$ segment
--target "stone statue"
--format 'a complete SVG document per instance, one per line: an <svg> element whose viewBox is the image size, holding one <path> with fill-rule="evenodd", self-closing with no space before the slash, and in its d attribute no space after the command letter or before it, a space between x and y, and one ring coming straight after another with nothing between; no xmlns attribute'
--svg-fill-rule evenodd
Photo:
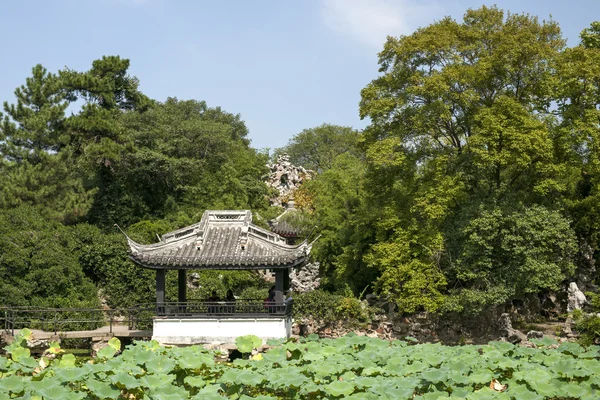
<svg viewBox="0 0 600 400"><path fill-rule="evenodd" d="M580 290L575 282L570 282L568 290L568 297L567 312L573 312L574 310L578 310L582 309L584 305L587 301L586 297L582 291Z"/></svg>

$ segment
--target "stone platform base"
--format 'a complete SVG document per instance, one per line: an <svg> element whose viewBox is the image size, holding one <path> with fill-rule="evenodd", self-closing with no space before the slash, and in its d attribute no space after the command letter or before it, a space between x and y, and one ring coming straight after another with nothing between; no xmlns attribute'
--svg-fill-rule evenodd
<svg viewBox="0 0 600 400"><path fill-rule="evenodd" d="M217 343L222 344L235 343L236 337L248 335L256 335L264 342L269 339L276 339L289 338L292 333L293 318L289 317L248 318L230 317L196 318L156 317L153 323L153 339L164 345L185 345Z"/></svg>

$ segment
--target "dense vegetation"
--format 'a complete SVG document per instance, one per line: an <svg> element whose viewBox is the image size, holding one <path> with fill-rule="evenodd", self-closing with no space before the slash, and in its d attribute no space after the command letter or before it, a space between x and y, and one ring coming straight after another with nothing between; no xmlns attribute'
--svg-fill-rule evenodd
<svg viewBox="0 0 600 400"><path fill-rule="evenodd" d="M402 312L427 311L475 312L516 299L561 289L570 279L593 288L600 228L600 124L600 22L583 31L580 44L568 48L556 22L486 7L467 11L462 22L446 18L406 36L388 38L379 57L379 75L363 89L359 115L371 121L364 131L327 124L304 130L274 154L289 153L293 161L319 173L295 194L296 205L306 212L300 223L321 236L312 253L322 266L323 288L346 297L374 291L391 299ZM110 305L125 306L152 301L153 276L127 260L124 240L112 227L117 222L135 239L149 244L155 236L197 221L204 209L251 209L264 218L274 215L268 204L269 189L264 183L268 153L251 148L242 118L199 100L152 100L139 91L137 79L128 74L129 61L113 55L94 61L88 71L65 69L53 73L38 64L15 94L15 101L4 103L0 137L0 304L57 306L98 304L97 288L101 288ZM251 273L204 273L199 298L214 289L262 296L264 290ZM166 296L174 298L173 276Z"/></svg>
<svg viewBox="0 0 600 400"><path fill-rule="evenodd" d="M0 242L1 305L68 306L95 306L99 304L94 286L102 288L112 306L127 306L152 301L153 275L128 262L123 237L115 232L112 224L121 223L139 242L153 242L156 235L197 221L205 209L237 208L266 209L268 188L262 183L268 156L249 147L248 131L240 117L195 100L183 101L171 98L162 103L150 99L138 91L138 81L127 74L130 61L110 56L94 61L89 71L81 72L66 69L54 74L37 65L24 85L15 90L16 104L4 103L5 115L0 126L0 219L2 223Z"/></svg>
<svg viewBox="0 0 600 400"><path fill-rule="evenodd" d="M113 358L121 345L115 338L90 362L79 365L73 355L61 355L61 349L54 343L46 357L34 360L26 346L26 337L21 337L9 347L7 358L0 357L0 399L22 398L73 399L224 399L337 399L342 398L367 400L374 399L482 399L531 400L558 399L568 400L597 398L600 387L600 364L597 345L586 349L574 343L557 344L547 339L535 341L539 348L523 348L504 342L493 342L484 346L448 347L430 344L414 345L401 341L387 341L358 336L348 336L334 340L310 337L298 341L272 342L273 347L265 353L249 357L250 351L261 343L260 339L251 336L237 338L237 348L245 356L231 363L215 362L216 353L197 346L181 348L164 348L154 342L138 342L127 347L119 357Z"/></svg>
<svg viewBox="0 0 600 400"><path fill-rule="evenodd" d="M302 190L302 205L311 213L306 226L318 225L322 236L314 251L326 274L326 287L336 290L349 288L356 294L373 290L391 297L402 311L411 312L418 310L476 312L492 306L562 288L569 279L591 289L597 277L594 267L598 246L600 106L600 26L597 22L582 32L580 45L568 48L555 21L541 21L528 15L506 14L494 7L467 11L462 22L446 18L404 37L389 37L379 57L380 75L363 89L359 113L372 122L358 137L339 130L336 137L327 126L300 133L287 147L293 161L303 161L305 149L340 148L336 158L324 151L308 160L323 172ZM347 151L348 138L355 138L355 151Z"/></svg>

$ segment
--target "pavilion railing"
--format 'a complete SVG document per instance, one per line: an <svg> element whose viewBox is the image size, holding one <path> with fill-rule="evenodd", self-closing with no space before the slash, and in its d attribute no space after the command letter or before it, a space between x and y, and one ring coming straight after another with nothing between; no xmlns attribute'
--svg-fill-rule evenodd
<svg viewBox="0 0 600 400"><path fill-rule="evenodd" d="M185 302L167 302L157 304L157 316L205 317L228 316L226 315L241 317L267 317L271 316L276 317L286 316L292 313L292 305L279 302L268 302L261 300L238 300L234 301L207 301Z"/></svg>
<svg viewBox="0 0 600 400"><path fill-rule="evenodd" d="M27 307L6 307L0 306L0 324L6 333L13 335L15 330L26 328L54 333L76 331L91 331L103 327L108 327L108 332L113 333L114 326L127 326L128 330L145 329L151 325L153 317L157 314L155 305L114 309L94 308L49 308Z"/></svg>
<svg viewBox="0 0 600 400"><path fill-rule="evenodd" d="M124 308L111 309L97 308L45 308L0 306L0 328L8 334L14 335L15 330L26 328L40 330L56 334L69 331L90 331L107 326L108 332L113 333L114 326L127 326L127 330L151 330L154 317L205 318L226 317L230 316L242 318L271 317L277 318L292 315L292 305L279 302L266 302L262 300L251 300L239 299L233 302L227 301L208 301L168 302Z"/></svg>

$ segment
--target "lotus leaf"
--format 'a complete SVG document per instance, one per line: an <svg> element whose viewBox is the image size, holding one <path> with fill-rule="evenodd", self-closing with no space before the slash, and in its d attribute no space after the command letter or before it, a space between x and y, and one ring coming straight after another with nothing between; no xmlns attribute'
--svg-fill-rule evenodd
<svg viewBox="0 0 600 400"><path fill-rule="evenodd" d="M557 390L557 395L567 398L572 397L585 399L590 398L591 392L591 388L590 390L589 384L583 383L578 384L574 383L568 383L560 386Z"/></svg>
<svg viewBox="0 0 600 400"><path fill-rule="evenodd" d="M106 346L99 350L96 354L97 358L104 359L108 359L114 357L117 351L113 347L109 346Z"/></svg>
<svg viewBox="0 0 600 400"><path fill-rule="evenodd" d="M175 361L171 360L170 358L164 357L159 357L153 362L146 365L147 370L149 373L160 374L165 374L170 372L175 369L176 365Z"/></svg>
<svg viewBox="0 0 600 400"><path fill-rule="evenodd" d="M175 380L176 376L171 374L165 374L157 375L149 374L151 375L146 375L139 378L139 382L141 387L150 388L157 388L165 386L170 386L174 380ZM189 376L185 378L187 383L187 378L194 378L193 376ZM205 386L203 385L198 387Z"/></svg>
<svg viewBox="0 0 600 400"><path fill-rule="evenodd" d="M262 344L262 340L255 335L248 335L244 336L236 337L236 346L238 350L242 353L250 353L254 348L258 348Z"/></svg>
<svg viewBox="0 0 600 400"><path fill-rule="evenodd" d="M562 375L569 376L573 376L573 373L578 367L576 363L573 359L569 360L563 360L558 362L554 365L552 369Z"/></svg>
<svg viewBox="0 0 600 400"><path fill-rule="evenodd" d="M12 392L10 393L16 394L22 392L25 386L30 379L28 378L22 378L15 375L12 375L7 377L3 377L0 381L0 393L7 393Z"/></svg>
<svg viewBox="0 0 600 400"><path fill-rule="evenodd" d="M192 398L195 400L222 400L225 398L220 395L221 390L221 386L217 384L213 384L205 387L200 390L197 395Z"/></svg>
<svg viewBox="0 0 600 400"><path fill-rule="evenodd" d="M62 368L60 369L56 369L55 376L58 379L62 382L76 382L81 380L87 377L88 373L87 369L81 368Z"/></svg>
<svg viewBox="0 0 600 400"><path fill-rule="evenodd" d="M354 383L343 381L336 381L329 384L324 387L324 391L329 394L336 397L343 396L347 396L354 392L356 388Z"/></svg>
<svg viewBox="0 0 600 400"><path fill-rule="evenodd" d="M183 369L191 369L193 370L211 366L215 364L214 358L209 355L205 354L200 354L189 357L181 358L178 361L179 367Z"/></svg>
<svg viewBox="0 0 600 400"><path fill-rule="evenodd" d="M421 373L421 377L428 381L432 383L445 382L448 378L448 374L443 371L439 369L431 369L424 371Z"/></svg>
<svg viewBox="0 0 600 400"><path fill-rule="evenodd" d="M530 341L539 347L548 347L548 346L557 344L557 341L547 336L545 336L541 339L531 339Z"/></svg>
<svg viewBox="0 0 600 400"><path fill-rule="evenodd" d="M24 347L17 347L10 352L12 360L16 362L18 362L23 359L26 358L30 357L31 354L29 349Z"/></svg>

